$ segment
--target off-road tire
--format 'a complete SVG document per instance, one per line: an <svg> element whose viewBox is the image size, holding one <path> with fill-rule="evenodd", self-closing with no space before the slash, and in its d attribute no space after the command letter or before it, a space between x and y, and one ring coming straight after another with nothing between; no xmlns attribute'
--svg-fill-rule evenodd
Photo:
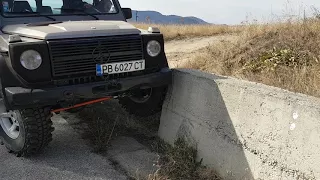
<svg viewBox="0 0 320 180"><path fill-rule="evenodd" d="M50 108L44 107L46 108L17 110L16 112L19 114L20 118L17 119L19 123L20 133L18 139L13 139L8 136L0 126L0 136L9 153L12 153L19 157L27 157L41 152L52 140L52 133L54 130L53 125L51 120L52 114Z"/></svg>
<svg viewBox="0 0 320 180"><path fill-rule="evenodd" d="M130 114L140 117L146 117L154 115L158 113L162 110L162 106L164 101L167 90L167 89L166 85L165 87L157 87L152 89L152 92L150 97L146 102L142 103L138 103L134 101L129 97L126 96L124 97L119 98L119 102L126 111Z"/></svg>

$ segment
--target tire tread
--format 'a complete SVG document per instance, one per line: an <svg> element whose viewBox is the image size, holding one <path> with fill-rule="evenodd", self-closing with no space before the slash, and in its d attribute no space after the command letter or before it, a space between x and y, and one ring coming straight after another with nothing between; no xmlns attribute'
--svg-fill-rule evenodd
<svg viewBox="0 0 320 180"><path fill-rule="evenodd" d="M19 157L26 157L37 153L44 149L52 140L52 133L55 129L51 126L53 125L51 119L52 115L50 111L50 108L44 107L46 108L34 109L36 108L20 110L23 123L23 125L25 128L25 142L24 146L21 150L17 152L12 152L15 154Z"/></svg>

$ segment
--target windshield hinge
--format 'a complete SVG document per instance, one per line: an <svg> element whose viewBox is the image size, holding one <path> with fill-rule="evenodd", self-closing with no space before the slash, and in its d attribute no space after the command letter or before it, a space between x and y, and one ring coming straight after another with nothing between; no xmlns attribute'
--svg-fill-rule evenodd
<svg viewBox="0 0 320 180"><path fill-rule="evenodd" d="M17 42L21 42L21 39L19 35L9 35L8 42L10 43Z"/></svg>

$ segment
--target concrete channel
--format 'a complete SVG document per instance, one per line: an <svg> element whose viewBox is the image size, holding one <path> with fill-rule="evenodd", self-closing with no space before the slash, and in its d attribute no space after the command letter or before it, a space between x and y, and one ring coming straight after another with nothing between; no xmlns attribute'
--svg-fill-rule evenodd
<svg viewBox="0 0 320 180"><path fill-rule="evenodd" d="M203 163L213 168L225 179L280 179L284 180L303 179L320 179L320 99L256 83L204 73L196 70L176 69L173 75L173 83L169 90L164 104L159 131L159 136L168 142L172 143L179 137L185 138L197 147L199 160L203 158Z"/></svg>

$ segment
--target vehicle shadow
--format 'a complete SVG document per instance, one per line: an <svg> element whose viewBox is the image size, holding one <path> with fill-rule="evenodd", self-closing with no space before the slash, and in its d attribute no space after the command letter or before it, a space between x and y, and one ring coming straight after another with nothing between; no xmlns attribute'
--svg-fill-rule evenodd
<svg viewBox="0 0 320 180"><path fill-rule="evenodd" d="M159 136L172 144L177 138L182 137L186 139L197 148L198 154L198 159L205 165L214 169L217 174L224 179L250 180L254 178L245 154L244 146L237 134L236 129L229 113L230 109L236 109L235 106L239 105L237 99L234 99L234 104L229 103L227 108L224 98L227 92L220 92L219 86L216 81L226 78L194 71L174 71L173 80L173 85L169 88L163 108L159 132Z"/></svg>

